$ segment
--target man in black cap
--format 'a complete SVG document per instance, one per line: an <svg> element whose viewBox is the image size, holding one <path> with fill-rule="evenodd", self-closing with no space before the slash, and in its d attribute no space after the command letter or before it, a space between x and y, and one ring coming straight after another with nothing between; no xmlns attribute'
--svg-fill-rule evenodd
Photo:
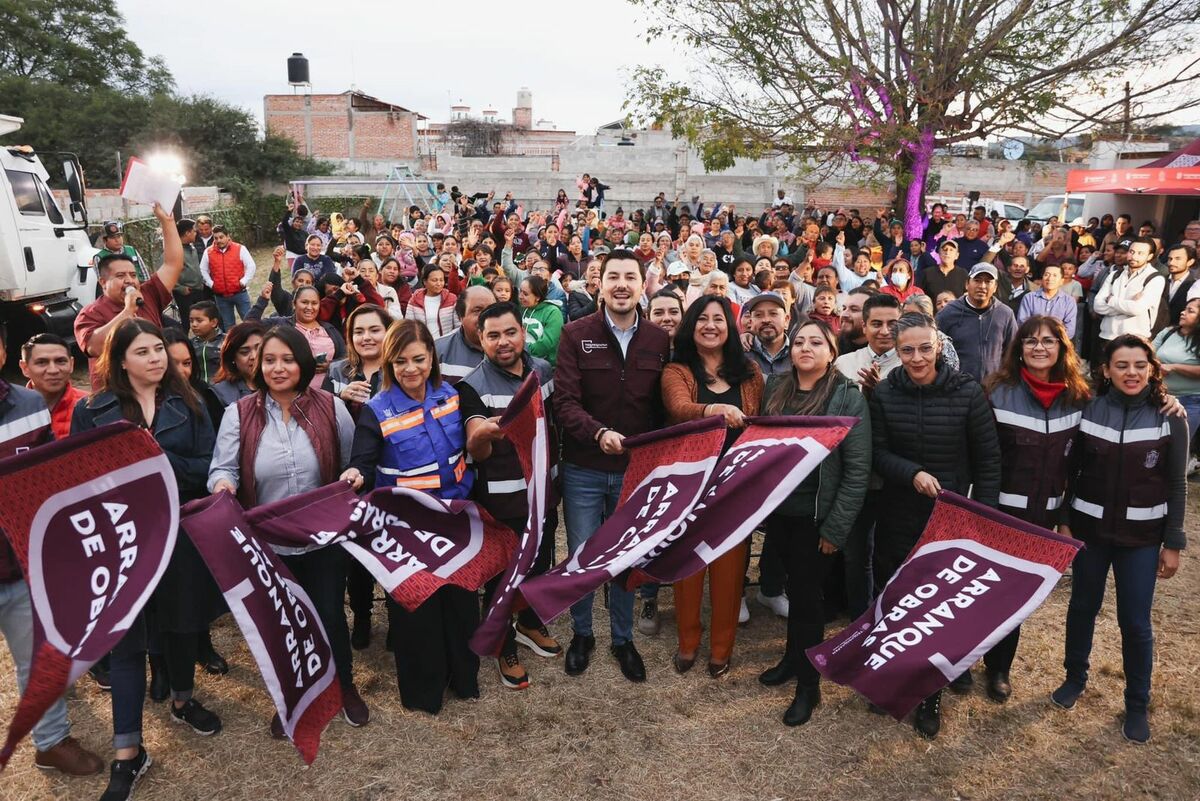
<svg viewBox="0 0 1200 801"><path fill-rule="evenodd" d="M101 248L93 258L92 267L95 268L101 260L108 256L117 255L122 255L134 264L139 282L149 281L150 274L142 258L132 246L125 244L123 236L123 228L121 223L116 221L107 221L102 224L100 240Z"/></svg>

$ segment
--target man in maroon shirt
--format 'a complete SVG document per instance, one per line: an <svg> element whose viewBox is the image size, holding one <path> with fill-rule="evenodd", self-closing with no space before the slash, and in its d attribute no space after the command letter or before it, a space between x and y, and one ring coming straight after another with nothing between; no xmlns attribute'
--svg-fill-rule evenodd
<svg viewBox="0 0 1200 801"><path fill-rule="evenodd" d="M183 247L171 213L155 203L154 214L161 224L164 245L163 264L147 282L139 282L134 263L122 254L105 255L97 264L98 278L102 288L101 296L83 309L76 318L74 331L79 347L89 356L89 375L94 389L98 386L95 368L96 358L102 353L106 337L111 330L125 320L140 317L162 326L162 311L174 300L172 293L180 278L184 267Z"/></svg>
<svg viewBox="0 0 1200 801"><path fill-rule="evenodd" d="M625 437L661 427L664 417L660 388L660 374L670 355L670 337L664 329L639 318L639 303L645 286L645 269L631 250L617 248L608 255L601 268L600 310L567 325L561 335L555 374L555 407L563 432L563 484L564 512L569 550L575 552L616 508L628 459L623 443ZM613 653L625 677L632 681L645 681L645 668L632 640L634 594L617 581L610 584L609 611ZM595 641L592 631L592 594L571 606L574 634L564 663L567 674L578 675L587 669Z"/></svg>

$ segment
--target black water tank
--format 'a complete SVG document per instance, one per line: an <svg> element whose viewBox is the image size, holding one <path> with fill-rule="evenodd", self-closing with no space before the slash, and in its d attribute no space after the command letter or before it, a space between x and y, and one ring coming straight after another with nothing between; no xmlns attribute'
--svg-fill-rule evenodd
<svg viewBox="0 0 1200 801"><path fill-rule="evenodd" d="M288 79L289 84L294 85L306 85L310 84L308 59L300 53L294 53L287 59Z"/></svg>

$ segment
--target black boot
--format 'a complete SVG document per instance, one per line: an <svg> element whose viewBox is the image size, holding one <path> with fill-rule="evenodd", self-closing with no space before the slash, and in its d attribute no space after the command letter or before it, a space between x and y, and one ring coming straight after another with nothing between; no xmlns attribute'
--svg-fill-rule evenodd
<svg viewBox="0 0 1200 801"><path fill-rule="evenodd" d="M210 633L207 629L198 634L197 661L209 675L226 675L230 668L227 662L215 649L212 643Z"/></svg>
<svg viewBox="0 0 1200 801"><path fill-rule="evenodd" d="M797 685L794 700L784 714L783 719L784 724L791 727L801 726L810 720L813 710L820 704L820 685L806 686Z"/></svg>
<svg viewBox="0 0 1200 801"><path fill-rule="evenodd" d="M935 739L940 730L940 702L942 691L940 690L920 703L916 710L914 717L914 728L921 736L927 739Z"/></svg>
<svg viewBox="0 0 1200 801"><path fill-rule="evenodd" d="M160 654L150 654L148 660L151 674L148 686L148 694L152 701L159 702L165 701L170 695L170 686L164 657Z"/></svg>
<svg viewBox="0 0 1200 801"><path fill-rule="evenodd" d="M767 686L779 686L797 677L796 670L791 660L785 656L779 663L760 674L759 679L760 683Z"/></svg>
<svg viewBox="0 0 1200 801"><path fill-rule="evenodd" d="M355 613L351 636L351 645L356 650L364 650L369 647L371 639L371 615L369 612L361 614Z"/></svg>
<svg viewBox="0 0 1200 801"><path fill-rule="evenodd" d="M1004 703L1008 701L1012 691L1008 671L988 671L987 676L987 694L990 699L998 703Z"/></svg>

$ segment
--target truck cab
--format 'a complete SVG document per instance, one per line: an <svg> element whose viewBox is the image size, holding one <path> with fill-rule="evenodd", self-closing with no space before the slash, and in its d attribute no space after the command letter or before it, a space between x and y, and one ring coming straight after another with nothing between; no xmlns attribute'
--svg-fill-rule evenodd
<svg viewBox="0 0 1200 801"><path fill-rule="evenodd" d="M71 153L39 154L26 145L0 145L0 319L7 323L10 350L38 332L51 331L72 340L75 315L96 296L96 276L90 265L95 251L88 237L84 179L77 157ZM60 159L71 202L65 214L50 191L50 176L42 161L42 156ZM0 137L13 133L21 127L22 119L0 114Z"/></svg>

